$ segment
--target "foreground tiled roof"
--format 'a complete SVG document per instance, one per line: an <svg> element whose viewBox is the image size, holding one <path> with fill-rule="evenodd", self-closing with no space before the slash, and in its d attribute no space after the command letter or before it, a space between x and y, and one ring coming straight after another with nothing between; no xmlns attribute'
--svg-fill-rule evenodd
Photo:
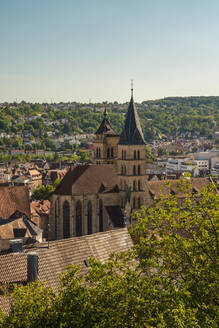
<svg viewBox="0 0 219 328"><path fill-rule="evenodd" d="M28 217L30 217L29 193L26 186L7 186L3 185L1 186L0 187L0 218L4 219L8 219L11 215L17 211L24 214Z"/></svg>
<svg viewBox="0 0 219 328"><path fill-rule="evenodd" d="M32 235L26 225L23 219L24 218L18 218L8 223L1 225L0 226L0 241L1 243L1 239L11 239L15 238L14 233L14 229L19 230L24 232L24 235L21 237L31 237ZM0 248L1 250L1 245Z"/></svg>
<svg viewBox="0 0 219 328"><path fill-rule="evenodd" d="M177 186L181 180L178 179L174 180L165 180L151 181L147 181L147 186L151 194L156 201L160 195L161 194L166 198L172 193L177 194L179 198L180 197L184 198L185 196L183 192L178 190ZM195 179L191 179L192 184L192 188L197 192L198 192L203 188L207 186L210 182L209 178L193 178Z"/></svg>
<svg viewBox="0 0 219 328"><path fill-rule="evenodd" d="M118 185L118 175L117 177L115 166L110 164L105 164L97 165L94 164L90 165L80 165L71 167L69 171L66 174L61 182L55 190L54 194L77 195L84 193L92 194L100 192L102 189L105 193L107 191L115 192L115 186ZM104 188L100 189L103 184Z"/></svg>
<svg viewBox="0 0 219 328"><path fill-rule="evenodd" d="M50 242L50 247L48 250L48 243L43 243L31 248L25 249L25 253L19 254L8 254L0 256L0 284L6 282L26 282L27 278L27 253L35 251L39 257L39 279L47 282L47 285L50 286L56 290L59 288L59 280L58 273L64 272L67 266L71 264L81 265L82 273L86 275L88 269L83 261L93 256L103 262L107 261L111 253L118 253L130 249L133 245L131 238L126 228L124 228L88 235ZM0 305L5 306L6 299L4 297L0 297Z"/></svg>

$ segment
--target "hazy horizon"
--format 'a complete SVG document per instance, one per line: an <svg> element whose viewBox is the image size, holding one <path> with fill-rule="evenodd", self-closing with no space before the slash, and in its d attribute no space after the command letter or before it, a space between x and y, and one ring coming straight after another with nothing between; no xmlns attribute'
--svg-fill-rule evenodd
<svg viewBox="0 0 219 328"><path fill-rule="evenodd" d="M178 0L138 0L134 2L130 0L115 0L107 1L99 0L87 1L67 0L63 1L55 0L18 0L5 1L0 0L0 102L20 102L24 100L28 102L63 102L74 101L83 103L112 102L117 101L121 103L128 102L130 98L130 80L134 78L134 96L136 102L167 98L165 97L214 96L219 95L219 44L218 40L219 32L219 0L213 0Z"/></svg>

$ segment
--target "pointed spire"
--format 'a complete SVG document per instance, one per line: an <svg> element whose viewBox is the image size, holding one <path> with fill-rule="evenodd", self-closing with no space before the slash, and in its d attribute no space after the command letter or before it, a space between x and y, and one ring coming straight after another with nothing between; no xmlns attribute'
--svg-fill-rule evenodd
<svg viewBox="0 0 219 328"><path fill-rule="evenodd" d="M131 98L133 98L133 80L131 80Z"/></svg>
<svg viewBox="0 0 219 328"><path fill-rule="evenodd" d="M95 133L96 134L114 135L118 136L117 134L112 127L110 122L108 118L107 108L106 107L106 103L105 106L103 115L103 119L99 127Z"/></svg>
<svg viewBox="0 0 219 328"><path fill-rule="evenodd" d="M128 145L138 145L145 144L145 142L138 115L134 101L133 96L133 80L131 80L131 97L126 117L125 126L120 136L120 139L119 144Z"/></svg>
<svg viewBox="0 0 219 328"><path fill-rule="evenodd" d="M105 102L104 115L103 114L104 118L107 118L107 111L106 104Z"/></svg>

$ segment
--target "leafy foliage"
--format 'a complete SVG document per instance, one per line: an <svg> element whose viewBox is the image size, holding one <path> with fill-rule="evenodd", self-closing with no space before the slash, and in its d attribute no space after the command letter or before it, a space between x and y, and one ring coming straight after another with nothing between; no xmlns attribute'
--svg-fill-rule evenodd
<svg viewBox="0 0 219 328"><path fill-rule="evenodd" d="M82 275L80 266L70 266L67 271L60 276L61 287L57 296L39 282L23 287L17 285L12 296L12 311L4 320L2 327L92 327L101 328L105 327L116 328L122 327L150 328L154 327L165 328L216 328L218 307L217 297L218 277L218 269L216 261L218 256L218 219L219 197L213 184L198 194L194 193L189 180L183 180L179 185L179 191L186 196L182 202L173 194L167 200L161 195L157 205L148 209L142 208L141 212L133 214L138 218L138 224L130 231L136 244L132 250L118 255L112 255L109 261L104 264L95 259L89 259L90 268L86 278Z"/></svg>
<svg viewBox="0 0 219 328"><path fill-rule="evenodd" d="M51 185L47 184L46 186L42 185L37 186L35 190L33 192L31 198L31 200L50 200L50 198L52 194L61 181L61 179L56 179L53 185Z"/></svg>

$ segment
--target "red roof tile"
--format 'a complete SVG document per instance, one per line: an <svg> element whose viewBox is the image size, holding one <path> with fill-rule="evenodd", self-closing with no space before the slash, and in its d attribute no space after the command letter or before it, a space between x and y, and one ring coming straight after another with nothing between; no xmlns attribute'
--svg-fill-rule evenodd
<svg viewBox="0 0 219 328"><path fill-rule="evenodd" d="M0 218L4 219L8 219L11 215L17 211L24 214L28 217L30 217L30 212L29 195L28 188L25 186L7 186L3 185L5 186L0 186Z"/></svg>

